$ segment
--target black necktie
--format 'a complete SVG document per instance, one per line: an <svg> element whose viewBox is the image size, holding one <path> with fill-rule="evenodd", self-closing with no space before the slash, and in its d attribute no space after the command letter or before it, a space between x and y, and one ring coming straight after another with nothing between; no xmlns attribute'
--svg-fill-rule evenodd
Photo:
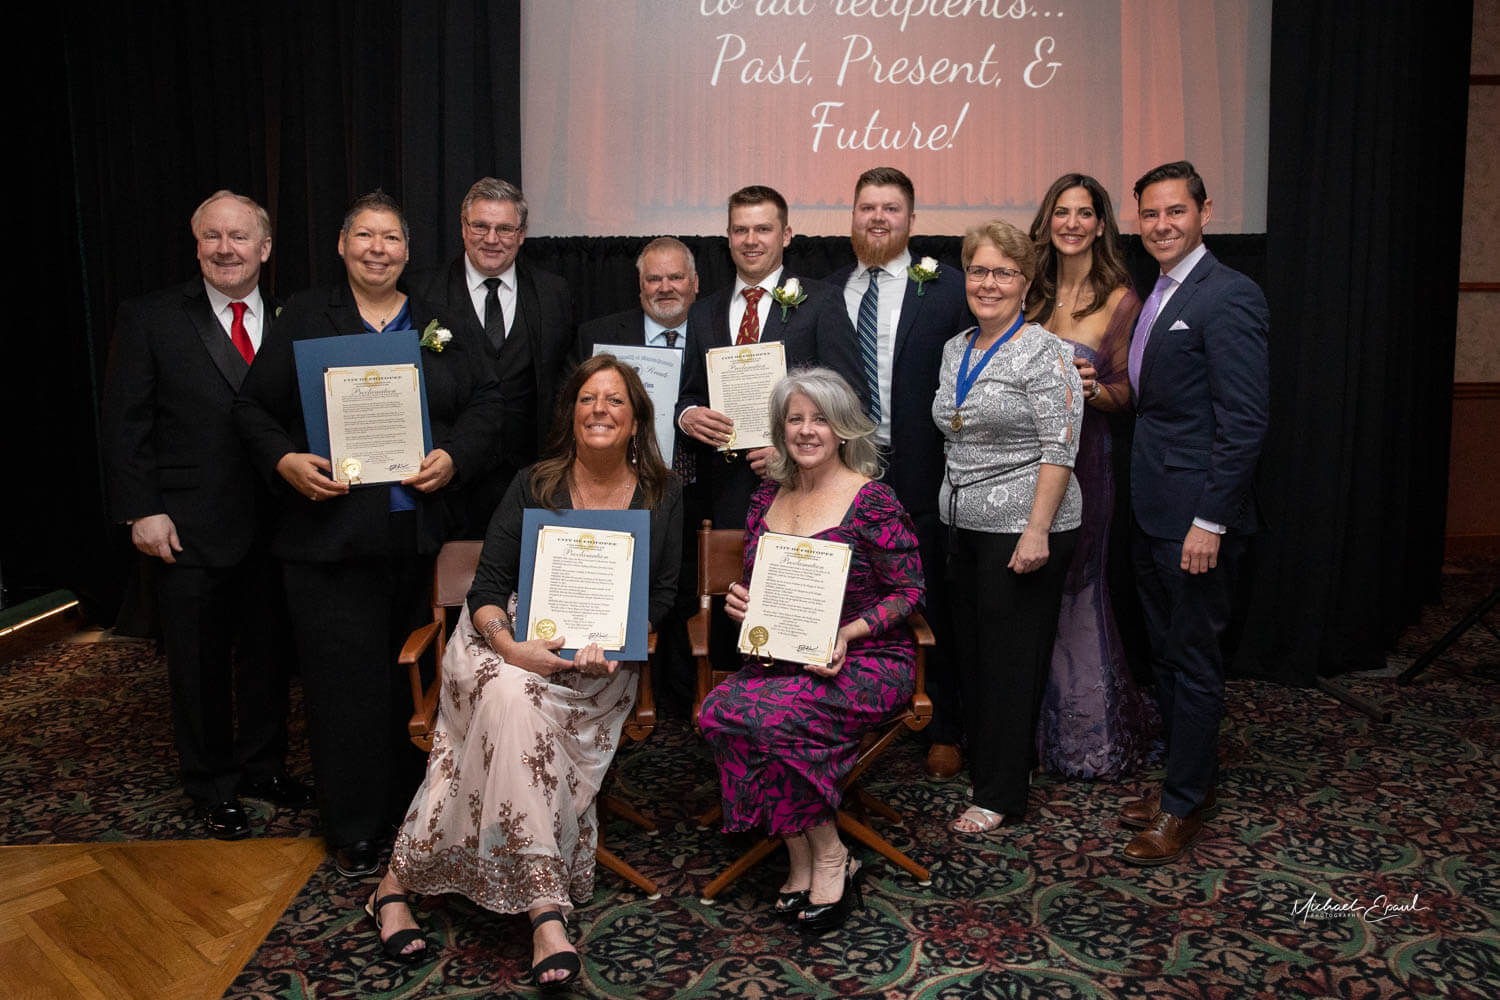
<svg viewBox="0 0 1500 1000"><path fill-rule="evenodd" d="M675 348L678 337L678 331L674 329L664 331L663 335L669 348Z"/></svg>
<svg viewBox="0 0 1500 1000"><path fill-rule="evenodd" d="M505 340L505 324L503 311L498 295L500 281L499 277L488 277L483 282L487 288L484 311L484 326L486 334L494 349L499 352Z"/></svg>

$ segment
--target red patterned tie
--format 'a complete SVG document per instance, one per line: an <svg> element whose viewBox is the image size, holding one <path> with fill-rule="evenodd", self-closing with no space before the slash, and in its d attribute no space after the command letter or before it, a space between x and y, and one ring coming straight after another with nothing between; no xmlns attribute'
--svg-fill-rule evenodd
<svg viewBox="0 0 1500 1000"><path fill-rule="evenodd" d="M763 295L765 290L760 287L746 288L742 293L747 303L745 311L738 329L735 346L758 343L760 328L758 313L758 302Z"/></svg>
<svg viewBox="0 0 1500 1000"><path fill-rule="evenodd" d="M255 352L244 323L244 317L247 307L245 302L233 302L230 304L233 312L233 318L230 332L232 341L248 366L253 360Z"/></svg>

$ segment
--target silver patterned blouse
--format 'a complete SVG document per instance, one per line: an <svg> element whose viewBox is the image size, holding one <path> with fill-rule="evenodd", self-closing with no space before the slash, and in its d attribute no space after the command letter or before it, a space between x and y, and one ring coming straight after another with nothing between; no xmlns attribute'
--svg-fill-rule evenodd
<svg viewBox="0 0 1500 1000"><path fill-rule="evenodd" d="M933 418L945 436L946 470L939 498L942 523L970 530L1019 534L1029 522L1041 463L1072 468L1076 456L1084 402L1081 381L1072 362L1072 348L1036 323L1028 323L992 357L958 410L954 404L958 374L970 330L955 336L944 346L939 386L932 408ZM1082 496L1076 480L1070 475L1064 496L1050 529L1054 532L1077 528L1081 519ZM975 350L970 364L977 364L983 353Z"/></svg>

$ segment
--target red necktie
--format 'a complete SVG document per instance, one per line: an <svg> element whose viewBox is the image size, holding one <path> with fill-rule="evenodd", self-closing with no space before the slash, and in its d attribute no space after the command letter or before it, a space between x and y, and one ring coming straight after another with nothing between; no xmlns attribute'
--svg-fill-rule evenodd
<svg viewBox="0 0 1500 1000"><path fill-rule="evenodd" d="M760 287L746 288L742 293L747 303L745 311L738 329L735 346L758 343L760 329L758 313L758 302L765 290Z"/></svg>
<svg viewBox="0 0 1500 1000"><path fill-rule="evenodd" d="M233 302L230 304L233 312L233 318L230 332L232 341L247 365L253 361L255 352L244 323L244 316L247 309L246 302Z"/></svg>

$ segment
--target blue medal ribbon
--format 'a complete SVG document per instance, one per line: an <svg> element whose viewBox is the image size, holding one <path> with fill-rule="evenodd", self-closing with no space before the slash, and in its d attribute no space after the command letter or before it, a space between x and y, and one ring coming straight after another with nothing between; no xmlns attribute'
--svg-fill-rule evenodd
<svg viewBox="0 0 1500 1000"><path fill-rule="evenodd" d="M1020 313L1007 331L996 340L982 355L976 367L970 369L973 347L979 335L977 330L966 346L955 386L955 411L961 408L968 394L998 349L1015 335L1024 323L1024 313Z"/></svg>

